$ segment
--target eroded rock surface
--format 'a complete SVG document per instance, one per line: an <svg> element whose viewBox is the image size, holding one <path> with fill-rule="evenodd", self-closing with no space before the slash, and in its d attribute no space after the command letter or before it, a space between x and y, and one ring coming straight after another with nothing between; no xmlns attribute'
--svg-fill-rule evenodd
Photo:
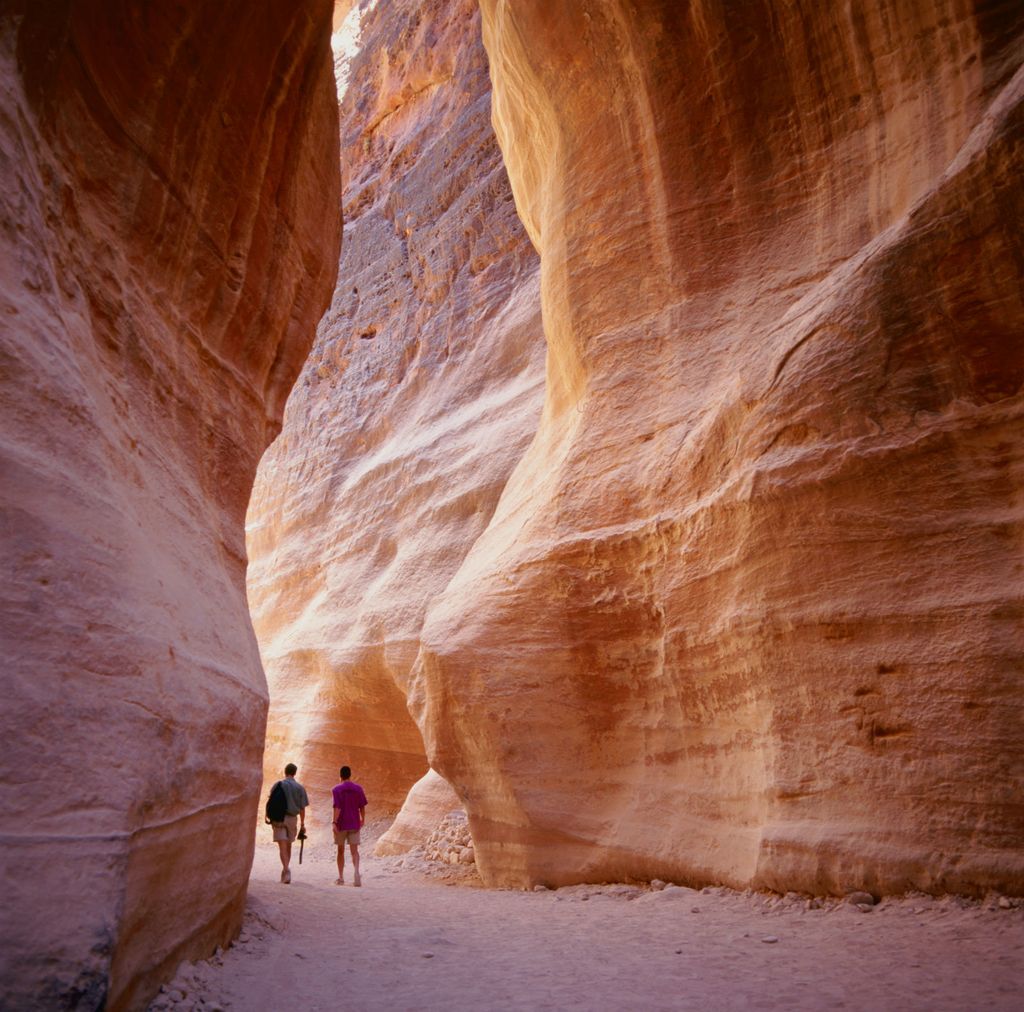
<svg viewBox="0 0 1024 1012"><path fill-rule="evenodd" d="M287 409L282 433L261 464L249 516L249 597L271 693L266 773L270 781L292 760L311 795L313 818L330 818L329 792L344 762L367 791L373 815L396 810L428 767L419 731L406 708L406 687L426 606L443 589L490 518L509 473L536 429L543 392L544 349L539 311L537 258L519 221L490 121L490 89L475 3L407 2L357 6L346 29L358 46L337 61L348 73L341 105L345 237L337 292Z"/></svg>
<svg viewBox="0 0 1024 1012"><path fill-rule="evenodd" d="M407 853L417 847L423 846L450 812L461 809L461 802L450 785L435 770L430 770L411 788L393 823L377 842L373 852L379 856L390 856Z"/></svg>
<svg viewBox="0 0 1024 1012"><path fill-rule="evenodd" d="M336 102L330 57L330 1L277 4L254 17L248 3L175 5L81 0L4 5L0 18L0 221L0 390L4 419L0 453L4 578L0 582L3 671L4 895L0 937L5 1008L137 1008L182 958L206 957L238 931L250 864L267 696L245 600L243 522L255 465L272 436L333 285L340 234Z"/></svg>
<svg viewBox="0 0 1024 1012"><path fill-rule="evenodd" d="M497 130L521 215L541 257L549 390L538 434L510 479L494 517L426 617L410 695L433 765L465 799L484 881L518 884L652 877L820 892L1024 890L1022 545L1024 314L1020 281L1024 259L1022 7L1007 3L746 4L551 4L543 0L482 0Z"/></svg>
<svg viewBox="0 0 1024 1012"><path fill-rule="evenodd" d="M468 5L362 4L363 33L342 110L350 233L335 301L253 501L250 594L274 691L269 769L294 758L324 793L345 760L371 793L395 806L429 761L464 800L485 881L521 885L647 877L821 893L1024 889L1022 778L1022 402L1022 11L1015 3L742 4L551 4L538 0L482 0L496 127L521 218L542 259L541 297L547 346L545 402L538 421L534 263L515 224L485 120L488 91Z"/></svg>

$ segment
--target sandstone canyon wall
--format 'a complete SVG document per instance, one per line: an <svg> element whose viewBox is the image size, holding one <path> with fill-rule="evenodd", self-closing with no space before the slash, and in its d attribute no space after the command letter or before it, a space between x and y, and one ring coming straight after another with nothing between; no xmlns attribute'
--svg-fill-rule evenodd
<svg viewBox="0 0 1024 1012"><path fill-rule="evenodd" d="M536 428L544 386L544 346L540 316L537 258L519 221L490 121L490 87L475 3L403 1L357 6L346 27L358 48L339 57L342 81L341 118L345 234L337 292L286 411L283 431L262 461L249 513L249 599L271 695L265 773L274 780L292 760L311 795L313 820L331 817L329 793L342 763L349 763L370 797L369 815L398 810L412 785L428 771L423 742L406 706L406 688L427 603L440 594L489 520L505 481Z"/></svg>
<svg viewBox="0 0 1024 1012"><path fill-rule="evenodd" d="M269 4L254 18L249 4L232 0L176 5L109 0L0 4L0 159L4 184L0 199L0 390L4 419L0 456L4 578L0 583L3 672L3 894L0 941L4 1008L138 1008L181 959L208 955L238 931L250 863L267 695L244 595L244 513L259 456L279 427L280 414L334 285L340 231L337 110L331 61L329 0Z"/></svg>
<svg viewBox="0 0 1024 1012"><path fill-rule="evenodd" d="M449 783L432 769L411 787L401 808L387 831L380 836L374 848L374 853L379 856L392 856L405 853L424 845L446 816L457 812L465 820L461 802Z"/></svg>
<svg viewBox="0 0 1024 1012"><path fill-rule="evenodd" d="M1005 2L772 3L481 0L493 95L490 99L469 5L362 3L363 30L342 107L347 237L336 299L259 479L250 515L250 599L272 690L268 773L293 757L322 795L346 760L375 797L394 807L429 760L467 806L484 881L518 885L639 877L800 890L1024 890L1022 495L1022 7ZM519 214L541 258L540 292L484 119L489 102ZM537 304L542 305L547 358L543 410L538 410ZM410 797L410 822L424 821L421 790Z"/></svg>
<svg viewBox="0 0 1024 1012"><path fill-rule="evenodd" d="M1024 8L1014 3L931 2L550 4L544 0L481 0L497 131L521 216L541 256L544 323L548 346L547 398L536 438L509 480L493 518L425 619L409 696L433 765L466 801L484 881L517 884L646 877L799 890L1024 890L1024 737L1022 733L1024 442L1022 51Z"/></svg>

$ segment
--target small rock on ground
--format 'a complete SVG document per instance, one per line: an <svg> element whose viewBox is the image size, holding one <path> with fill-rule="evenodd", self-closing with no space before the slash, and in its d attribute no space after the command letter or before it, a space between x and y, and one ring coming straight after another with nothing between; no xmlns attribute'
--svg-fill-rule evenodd
<svg viewBox="0 0 1024 1012"><path fill-rule="evenodd" d="M847 895L846 899L848 903L857 906L863 905L874 906L875 902L873 895L865 891L854 891Z"/></svg>

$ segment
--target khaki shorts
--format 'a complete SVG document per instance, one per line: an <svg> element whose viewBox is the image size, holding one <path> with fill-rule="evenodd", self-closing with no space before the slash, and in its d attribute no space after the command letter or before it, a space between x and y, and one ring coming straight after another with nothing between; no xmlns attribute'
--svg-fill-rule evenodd
<svg viewBox="0 0 1024 1012"><path fill-rule="evenodd" d="M294 815L286 815L283 823L272 823L273 839L276 842L290 842L295 840L297 836L297 828L298 818Z"/></svg>
<svg viewBox="0 0 1024 1012"><path fill-rule="evenodd" d="M333 828L333 835L335 844L342 847L346 842L350 845L359 845L360 841L360 830L346 830L340 831Z"/></svg>

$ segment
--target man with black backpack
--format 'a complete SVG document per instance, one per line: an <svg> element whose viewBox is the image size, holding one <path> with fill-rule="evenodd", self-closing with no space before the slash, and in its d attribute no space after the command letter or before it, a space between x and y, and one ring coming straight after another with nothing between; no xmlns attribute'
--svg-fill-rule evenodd
<svg viewBox="0 0 1024 1012"><path fill-rule="evenodd" d="M266 821L272 825L273 840L278 843L282 865L281 882L287 884L291 882L290 863L292 843L296 838L300 829L304 831L304 812L309 803L305 788L294 779L298 768L290 762L284 769L285 778L275 783L270 793L266 806Z"/></svg>

